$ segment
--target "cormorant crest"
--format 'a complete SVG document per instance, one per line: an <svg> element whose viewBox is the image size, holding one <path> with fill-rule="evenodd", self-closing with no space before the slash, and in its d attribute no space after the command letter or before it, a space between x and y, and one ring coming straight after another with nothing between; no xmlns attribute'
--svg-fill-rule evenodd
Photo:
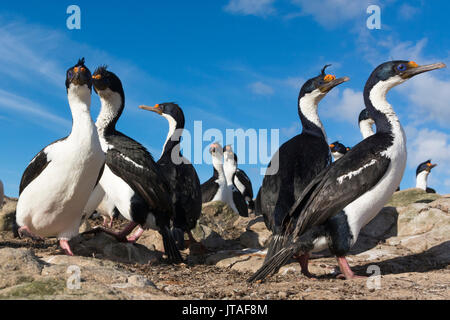
<svg viewBox="0 0 450 320"><path fill-rule="evenodd" d="M108 67L107 65L102 65L100 66L96 69L94 73L97 74L102 74L107 71Z"/></svg>
<svg viewBox="0 0 450 320"><path fill-rule="evenodd" d="M331 64L328 64L324 66L321 72L321 75L325 76L325 71L329 66L330 68Z"/></svg>
<svg viewBox="0 0 450 320"><path fill-rule="evenodd" d="M80 59L79 58L77 65L75 66L84 66L85 64L85 58L84 57Z"/></svg>

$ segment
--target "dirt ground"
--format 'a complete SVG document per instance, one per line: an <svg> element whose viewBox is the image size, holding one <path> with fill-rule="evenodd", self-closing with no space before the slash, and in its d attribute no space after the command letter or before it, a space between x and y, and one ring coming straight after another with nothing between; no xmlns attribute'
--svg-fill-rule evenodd
<svg viewBox="0 0 450 320"><path fill-rule="evenodd" d="M248 284L245 280L250 277L251 272L242 272L220 267L204 265L169 265L163 262L158 264L148 265L132 265L117 263L116 268L143 276L155 284L157 288L167 295L179 299L207 299L280 300L341 299L386 299L390 300L397 299L450 299L450 265L438 265L430 258L426 252L421 254L412 254L404 249L399 249L395 257L379 257L369 262L361 255L349 257L349 262L356 274L368 276L367 271L370 266L379 266L382 277L361 279L346 281L336 279L335 270L337 266L335 259L331 257L313 258L310 263L310 271L319 276L318 279L309 279L299 274L295 263L285 269L285 273L274 275L262 283ZM43 243L33 243L28 240L18 240L13 238L11 233L3 232L0 236L0 248L32 248L37 257L43 258L61 253L55 240L47 240ZM189 252L183 252L185 258ZM379 244L381 250L385 245Z"/></svg>

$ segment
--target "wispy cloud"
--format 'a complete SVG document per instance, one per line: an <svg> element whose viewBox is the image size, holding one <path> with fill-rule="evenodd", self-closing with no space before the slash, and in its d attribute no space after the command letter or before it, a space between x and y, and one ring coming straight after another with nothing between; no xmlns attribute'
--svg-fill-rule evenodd
<svg viewBox="0 0 450 320"><path fill-rule="evenodd" d="M362 109L364 108L363 93L359 91L356 91L350 88L346 88L343 90L335 89L327 95L330 95L324 100L323 104L324 104L323 108L325 112L323 113L325 118L333 118L333 120L351 123L351 124L355 124L355 120Z"/></svg>
<svg viewBox="0 0 450 320"><path fill-rule="evenodd" d="M59 126L58 131L60 131L63 129L67 129L71 127L71 121L60 117L54 114L50 111L44 107L24 97L17 95L11 93L4 90L0 89L0 109L8 109L17 112L27 116L23 118L25 118L48 128L54 129L54 126L50 124L54 124Z"/></svg>
<svg viewBox="0 0 450 320"><path fill-rule="evenodd" d="M253 93L259 95L270 95L274 94L274 89L270 86L262 82L258 81L259 82L255 82L249 85L250 88Z"/></svg>
<svg viewBox="0 0 450 320"><path fill-rule="evenodd" d="M224 8L225 11L233 14L242 15L251 15L265 17L274 13L275 13L275 9L273 6L275 0L231 0Z"/></svg>

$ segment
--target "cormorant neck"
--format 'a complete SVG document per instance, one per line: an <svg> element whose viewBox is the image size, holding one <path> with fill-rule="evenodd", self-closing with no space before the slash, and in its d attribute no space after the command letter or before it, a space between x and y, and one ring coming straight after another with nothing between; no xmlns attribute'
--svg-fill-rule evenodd
<svg viewBox="0 0 450 320"><path fill-rule="evenodd" d="M97 119L96 124L98 131L101 136L112 134L115 130L116 124L122 113L124 109L125 100L123 95L119 93L113 91L109 89L98 91L101 102L101 109Z"/></svg>
<svg viewBox="0 0 450 320"><path fill-rule="evenodd" d="M168 121L169 125L169 130L163 149L161 157L173 154L175 147L181 157L180 145L181 141L181 137L183 133L184 127L184 123L179 122L171 116L166 114L161 115Z"/></svg>
<svg viewBox="0 0 450 320"><path fill-rule="evenodd" d="M372 127L374 123L372 120L362 120L359 124L361 135L362 133L363 139L365 139L373 135L374 134L373 127Z"/></svg>
<svg viewBox="0 0 450 320"><path fill-rule="evenodd" d="M85 130L88 128L93 128L94 125L90 114L91 96L91 91L87 85L81 86L76 86L71 84L67 91L68 95L68 100L71 111L73 123L72 124L72 130L71 135L82 135L87 133L91 134L91 132Z"/></svg>
<svg viewBox="0 0 450 320"><path fill-rule="evenodd" d="M318 112L318 106L319 102L323 99L325 95L321 93L318 89L314 91L306 94L298 100L298 110L300 118L302 123L303 129L303 133L306 133L324 138L324 140L328 140L322 123L319 117Z"/></svg>
<svg viewBox="0 0 450 320"><path fill-rule="evenodd" d="M427 171L423 171L419 173L416 178L416 188L419 188L426 191L427 189L427 181L429 174L429 172Z"/></svg>
<svg viewBox="0 0 450 320"><path fill-rule="evenodd" d="M387 102L386 96L390 89L399 84L406 81L397 75L387 80L379 81L373 85L368 81L364 90L364 98L365 104L370 116L375 122L377 132L384 132L391 133L394 127L401 127L397 116L391 105Z"/></svg>
<svg viewBox="0 0 450 320"><path fill-rule="evenodd" d="M234 160L235 159L225 159L224 166L223 164L224 170L225 175L226 177L228 186L233 184L233 178L236 172L237 168L237 166Z"/></svg>
<svg viewBox="0 0 450 320"><path fill-rule="evenodd" d="M217 172L217 178L220 179L226 180L225 174L224 173L223 162L223 158L220 158L216 156L212 156L212 161L215 173Z"/></svg>

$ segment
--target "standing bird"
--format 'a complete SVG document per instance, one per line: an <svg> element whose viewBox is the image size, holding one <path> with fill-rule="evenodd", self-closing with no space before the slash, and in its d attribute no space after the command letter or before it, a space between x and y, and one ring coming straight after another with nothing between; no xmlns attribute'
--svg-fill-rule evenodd
<svg viewBox="0 0 450 320"><path fill-rule="evenodd" d="M102 150L96 128L90 114L92 83L91 73L84 63L82 58L76 65L68 70L66 74L66 86L68 98L73 120L72 130L69 136L53 143L45 148L35 156L23 174L20 185L19 198L17 206L16 221L19 237L27 236L33 238L57 236L60 246L68 255L73 255L68 241L77 235L82 217L82 212L98 180L105 162L105 156Z"/></svg>
<svg viewBox="0 0 450 320"><path fill-rule="evenodd" d="M343 144L338 141L336 141L329 146L331 151L331 153L334 159L334 161L336 161L344 156L350 149L350 148L345 147Z"/></svg>
<svg viewBox="0 0 450 320"><path fill-rule="evenodd" d="M234 182L237 174L237 157L230 146L226 146L223 148L224 158L224 162L223 166L228 188L231 189L233 200L233 205L237 208L239 216L248 217L248 207L243 194L241 192L236 186Z"/></svg>
<svg viewBox="0 0 450 320"><path fill-rule="evenodd" d="M309 79L301 88L298 99L298 112L303 128L303 132L282 145L272 159L267 170L261 187L257 196L255 206L257 215L263 215L267 227L273 234L266 257L267 260L277 251L284 241L281 231L282 221L309 182L331 163L331 158L329 146L324 128L318 114L318 104L333 88L349 80L348 76L337 79L332 75L325 75L326 65L319 76Z"/></svg>
<svg viewBox="0 0 450 320"><path fill-rule="evenodd" d="M230 170L233 172L235 172L233 180L234 185L241 193L248 205L248 208L252 213L254 210L253 191L252 184L250 179L245 172L237 167L238 163L238 159L236 154L234 154L231 146L227 146L223 148L225 154L227 150L235 156L229 158L230 162L224 164L225 171Z"/></svg>
<svg viewBox="0 0 450 320"><path fill-rule="evenodd" d="M100 67L94 72L93 79L94 88L101 101L101 109L96 124L103 150L106 154L106 165L99 184L109 198L115 205L123 217L132 222L119 233L101 228L97 228L88 233L101 231L113 235L120 241L126 241L135 242L141 236L144 229L153 229L159 231L163 239L165 252L171 262L181 262L182 259L170 230L170 222L174 216L174 212L171 199L172 191L169 184L151 155L142 145L116 130L116 124L124 109L125 103L125 96L121 81L114 73L108 71L106 67ZM137 226L141 227L133 236L127 239L127 237ZM103 199L100 191L97 199Z"/></svg>
<svg viewBox="0 0 450 320"><path fill-rule="evenodd" d="M229 205L230 207L236 214L245 215L245 211L247 207L244 199L238 190L230 185L227 180L224 168L224 155L222 146L218 142L211 144L209 151L212 156L212 161L214 170L213 175L210 179L201 185L202 197L202 203L220 201Z"/></svg>
<svg viewBox="0 0 450 320"><path fill-rule="evenodd" d="M174 206L175 214L173 221L172 233L177 243L179 249L184 249L184 233L188 234L190 243L196 242L192 234L191 230L195 228L198 220L201 214L202 206L202 199L200 183L197 173L193 165L182 155L180 146L181 138L185 124L185 118L182 110L176 103L165 103L158 104L154 107L140 106L141 109L154 112L165 118L169 124L169 130L167 138L163 148L163 153L157 164L169 183L173 191L172 196L172 201Z"/></svg>
<svg viewBox="0 0 450 320"><path fill-rule="evenodd" d="M374 134L373 127L374 123L375 125L375 121L371 118L367 109L363 109L360 114L359 117L359 125L361 133L364 139L373 135Z"/></svg>
<svg viewBox="0 0 450 320"><path fill-rule="evenodd" d="M248 281L259 280L276 271L294 255L304 256L301 265L303 274L311 276L308 271L308 256L310 252L317 252L328 247L332 253L336 255L344 279L356 278L345 257L358 238L360 230L375 217L391 197L401 180L405 169L407 156L405 135L396 113L386 99L386 95L390 89L423 72L445 67L442 63L423 66L418 66L415 62L401 61L391 61L382 64L373 71L365 86L364 99L367 110L376 123L377 133L361 142L353 148L339 161L335 162L312 181L295 203L284 222L283 229L287 238L282 249L268 261Z"/></svg>
<svg viewBox="0 0 450 320"><path fill-rule="evenodd" d="M420 188L428 193L435 193L437 192L433 189L428 187L427 183L428 177L432 169L438 165L436 164L432 164L430 159L427 161L422 163L417 167L416 174L416 188Z"/></svg>
<svg viewBox="0 0 450 320"><path fill-rule="evenodd" d="M103 217L103 226L106 227L112 228L114 220L119 217L120 213L112 201L105 193L101 186L98 186L93 192L84 210L84 214L85 220L89 219L95 212Z"/></svg>

